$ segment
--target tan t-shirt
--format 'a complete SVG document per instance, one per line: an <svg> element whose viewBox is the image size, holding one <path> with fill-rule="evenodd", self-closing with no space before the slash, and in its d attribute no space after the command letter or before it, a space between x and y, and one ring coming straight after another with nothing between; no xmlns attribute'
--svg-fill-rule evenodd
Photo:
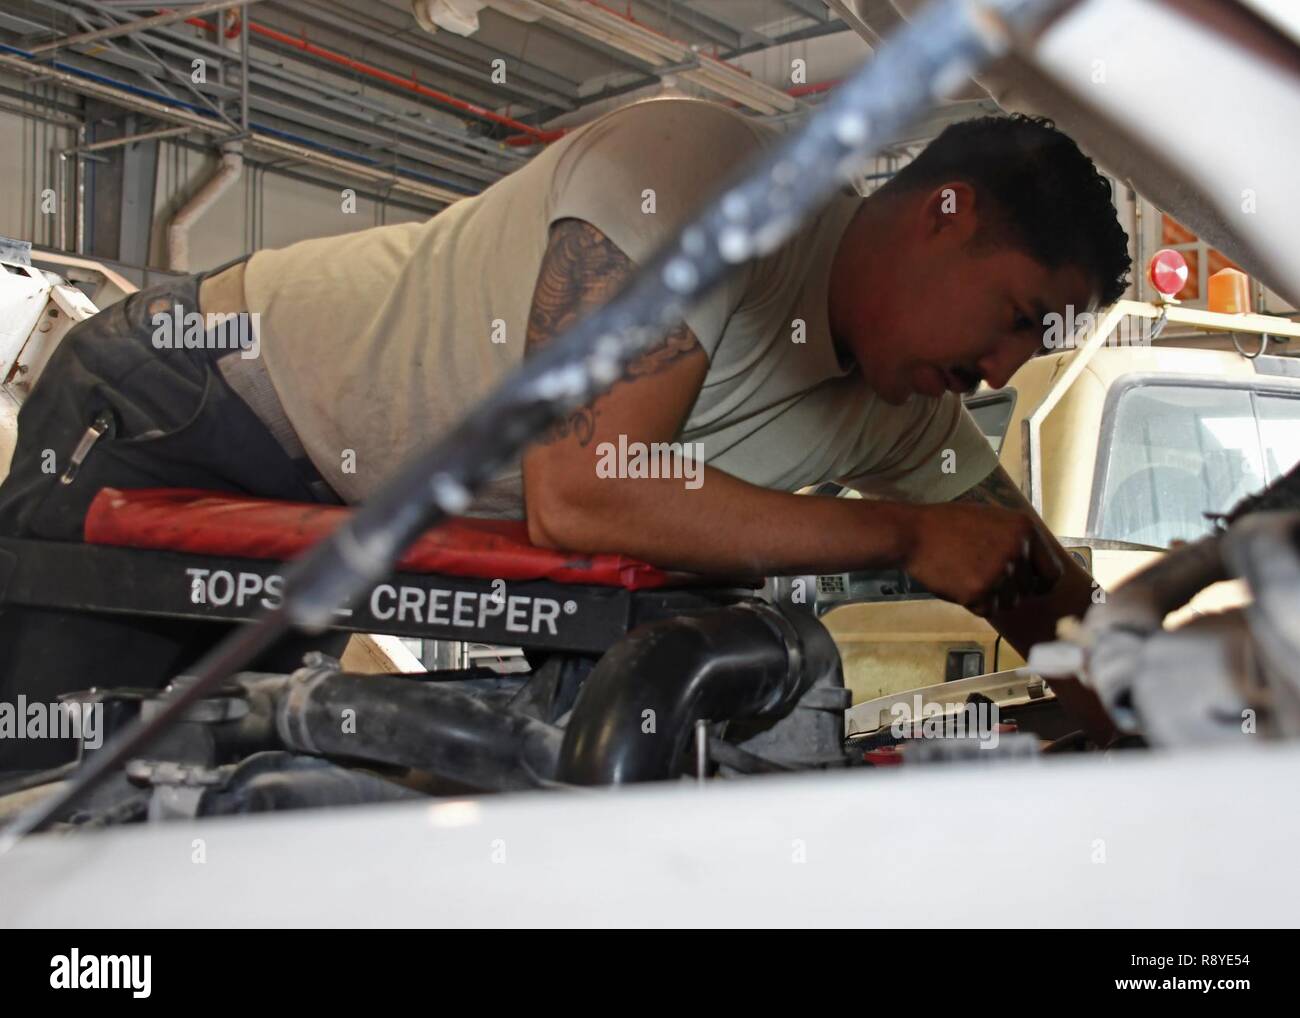
<svg viewBox="0 0 1300 1018"><path fill-rule="evenodd" d="M256 253L247 265L245 284L249 308L261 316L261 347L270 378L313 463L346 501L361 501L419 447L445 433L522 360L529 304L552 222L569 216L591 222L636 263L645 260L750 156L779 138L775 131L713 103L665 98L632 104L577 130L477 196L458 202L424 223L387 226ZM829 271L836 245L861 199L848 189L778 252L743 267L685 317L711 361L706 379L678 440L702 444L705 463L757 485L790 491L824 480L841 480L870 495L920 501L946 501L983 479L996 463L993 452L955 396L916 398L892 408L866 387L855 367L838 361L827 323ZM522 517L522 477L516 460L474 506L477 514Z"/></svg>

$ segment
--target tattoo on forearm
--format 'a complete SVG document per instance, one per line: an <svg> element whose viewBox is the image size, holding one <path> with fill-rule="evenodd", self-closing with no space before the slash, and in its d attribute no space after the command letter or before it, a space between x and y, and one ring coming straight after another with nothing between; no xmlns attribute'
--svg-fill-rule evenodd
<svg viewBox="0 0 1300 1018"><path fill-rule="evenodd" d="M563 219L553 225L533 295L527 327L525 356L568 328L586 312L608 301L635 271L635 265L595 227L578 219ZM662 372L699 348L698 341L684 322L627 368L621 381L643 378ZM540 441L545 444L572 437L585 447L595 436L598 399L594 400L552 427Z"/></svg>
<svg viewBox="0 0 1300 1018"><path fill-rule="evenodd" d="M567 418L552 425L539 441L544 444L559 441L571 436L575 437L579 445L584 447L590 444L594 437L596 412L592 402L572 412Z"/></svg>
<svg viewBox="0 0 1300 1018"><path fill-rule="evenodd" d="M986 479L952 500L956 502L999 507L1017 510L1026 510L1029 505L1024 495L1001 466L997 466Z"/></svg>

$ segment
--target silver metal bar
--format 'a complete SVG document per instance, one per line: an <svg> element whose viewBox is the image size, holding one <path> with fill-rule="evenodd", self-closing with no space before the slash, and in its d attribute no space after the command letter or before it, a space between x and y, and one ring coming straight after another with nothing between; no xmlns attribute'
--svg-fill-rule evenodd
<svg viewBox="0 0 1300 1018"><path fill-rule="evenodd" d="M309 95L305 98L309 104L282 102L281 95L303 98L299 91L254 73L251 84L265 86L265 94L253 94L252 111L255 115L264 111L292 122L314 127L332 134L344 133L349 141L404 156L432 169L461 177L468 192L491 184L502 176L502 170L490 171L471 158L467 159L430 144L430 139L400 122L380 123L360 113L337 107L332 115L322 110L319 100Z"/></svg>
<svg viewBox="0 0 1300 1018"><path fill-rule="evenodd" d="M827 5L823 0L780 0L783 5L801 15L819 22L825 22L829 20L829 15L826 9Z"/></svg>
<svg viewBox="0 0 1300 1018"><path fill-rule="evenodd" d="M824 0L825 5L835 11L844 22L848 25L874 49L880 45L881 37L866 21L861 18L847 0Z"/></svg>
<svg viewBox="0 0 1300 1018"><path fill-rule="evenodd" d="M80 161L75 161L72 166L76 181L76 216L74 249L76 254L83 254L85 245L85 211L86 205L85 198L86 176ZM87 129L84 123L78 128L77 136L78 146L86 144Z"/></svg>
<svg viewBox="0 0 1300 1018"><path fill-rule="evenodd" d="M402 122L406 119L397 111L359 94L349 94L321 81L291 72L275 64L250 55L250 86L269 76L314 90L332 103L345 103L372 110L379 116L398 124L410 133L411 125ZM199 53L223 64L227 59L237 58L238 54L201 39L188 39L178 35L172 28L155 32L152 45L162 51L187 58ZM447 139L446 144L456 146L461 151L491 158L496 154L491 146L474 146L475 139L461 131L453 132L433 119L426 117L421 119L413 135L426 143L430 142L429 133ZM320 99L312 99L317 105L326 106ZM461 121L455 120L456 126L463 126ZM45 5L48 0L37 0Z"/></svg>
<svg viewBox="0 0 1300 1018"><path fill-rule="evenodd" d="M97 152L137 142L156 140L189 133L191 128L184 126L164 128L106 140L82 146L71 151L79 154L84 153Z"/></svg>
<svg viewBox="0 0 1300 1018"><path fill-rule="evenodd" d="M416 121L364 95L345 92L322 81L295 74L276 64L250 55L250 87L257 86L269 76L319 93L321 97L308 100L322 107L323 113L337 112L337 103L374 111L375 116L384 119L388 128L427 145L451 148L458 152L494 164L499 172L486 179L491 180L526 160L512 152L503 152L499 146L465 133L462 122L445 114L433 115L425 114ZM173 26L151 32L150 46L160 51L189 59L195 55L202 55L223 64L227 60L238 59L238 52L215 45L205 39L182 37ZM436 170L458 171L456 165L422 155L415 158ZM40 6L67 13L66 5L50 0L35 0ZM107 8L93 0L77 0L87 6L102 11ZM240 132L237 122L228 121L232 136ZM444 117L461 130L455 130L439 121ZM253 114L257 111L257 93L252 93ZM469 177L483 176L462 170ZM356 116L374 122L375 117ZM341 129L340 134L347 138L347 132Z"/></svg>
<svg viewBox="0 0 1300 1018"><path fill-rule="evenodd" d="M509 93L531 102L546 104L565 110L577 109L578 90L576 85L543 68L514 57L509 57L510 79L507 83L493 83L489 72L466 65L465 61L477 61L482 66L488 66L489 58L503 55L468 38L457 37L454 49L444 47L445 52L454 52L459 59L453 59L430 48L438 45L437 37L428 37L419 32L423 46L410 41L401 30L380 18L386 8L371 8L364 12L347 9L350 17L344 18L322 8L318 2L277 4L312 22L373 43L387 51L426 63L430 70L445 72L460 78L471 87L485 88L498 95ZM370 27L362 21L369 21L379 28Z"/></svg>
<svg viewBox="0 0 1300 1018"><path fill-rule="evenodd" d="M838 20L833 20L798 29L771 39L771 46L783 46L849 31L848 27ZM644 75L624 81L620 84L606 89L600 93L600 99L611 99L634 92L656 83L660 75L667 72L666 68L658 67L653 75ZM721 59L728 60L769 48L762 44L751 44L719 55ZM548 109L537 113L538 122L543 122L563 111L556 109ZM775 117L763 118L765 122L778 122L792 114L780 114ZM802 116L802 110L793 115Z"/></svg>
<svg viewBox="0 0 1300 1018"><path fill-rule="evenodd" d="M250 131L249 113L249 72L250 64L249 21L246 10L240 15L240 54L241 70L240 91L241 113L241 125L243 131L246 135Z"/></svg>
<svg viewBox="0 0 1300 1018"><path fill-rule="evenodd" d="M224 112L219 102L214 102L196 88L188 74L183 73L160 58L143 39L136 37L128 41L144 52L171 79L178 84L197 100L199 104L209 109L227 125L232 132L237 131L238 127ZM109 16L116 16L112 10L96 0L78 0L93 10ZM156 90L168 95L172 94L165 86L150 77L146 76L146 80L153 84Z"/></svg>
<svg viewBox="0 0 1300 1018"><path fill-rule="evenodd" d="M146 113L157 119L184 125L214 135L218 140L232 136L221 134L221 123L213 118L175 107L23 58L0 52L0 66L59 83L72 91L102 99L124 108ZM369 180L390 184L392 188L446 204L459 200L463 194L405 177L396 176L390 172L279 139L253 132L249 142L260 148Z"/></svg>
<svg viewBox="0 0 1300 1018"><path fill-rule="evenodd" d="M40 110L0 101L0 110L15 116L38 120L68 128L74 129L81 125L81 120L53 112L44 112Z"/></svg>
<svg viewBox="0 0 1300 1018"><path fill-rule="evenodd" d="M189 18L235 6L245 6L262 0L220 0L192 6L180 11L173 11L144 18L134 19L115 25L91 31L82 32L33 47L30 52L41 53L125 35L185 20Z"/></svg>
<svg viewBox="0 0 1300 1018"><path fill-rule="evenodd" d="M695 31L726 48L736 48L749 42L758 42L770 45L772 41L762 34L749 29L741 29L702 12L684 3L674 3L670 0L642 0L646 4L672 24Z"/></svg>
<svg viewBox="0 0 1300 1018"><path fill-rule="evenodd" d="M68 170L69 162L67 150L63 150L58 153L58 167L59 171L58 188L59 250L68 251L67 238L67 207L66 196L69 185L68 178Z"/></svg>

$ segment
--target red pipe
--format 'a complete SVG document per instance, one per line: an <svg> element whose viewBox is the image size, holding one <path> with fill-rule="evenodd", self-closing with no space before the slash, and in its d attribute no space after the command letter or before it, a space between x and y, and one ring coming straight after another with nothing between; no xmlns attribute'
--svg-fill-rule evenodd
<svg viewBox="0 0 1300 1018"><path fill-rule="evenodd" d="M520 121L423 85L412 79L404 77L260 24L249 19L249 32L331 62L495 123L514 128L522 134L503 138L503 143L512 146L548 144L564 136L567 130L544 131ZM585 0L592 5L670 41L671 37L639 22L629 13L623 14L594 0ZM789 94L796 96L824 90L831 87L832 82L789 90ZM217 27L202 18L189 18L185 23L214 32L220 31ZM236 21L225 34L231 38L240 31ZM735 70L740 70L714 56L699 54Z"/></svg>
<svg viewBox="0 0 1300 1018"><path fill-rule="evenodd" d="M510 117L502 116L489 109L463 100L374 66L257 23L250 19L248 23L249 32L293 48L431 99L481 118L513 128L528 136L530 144L546 144L563 136L564 131L544 131ZM219 31L218 27L201 18L189 18L186 23L215 32Z"/></svg>
<svg viewBox="0 0 1300 1018"><path fill-rule="evenodd" d="M538 139L532 136L520 135L512 135L501 139L503 144L514 147L525 147L535 145L540 143ZM564 131L556 131L554 132L548 132L545 138L547 142L552 141L563 135Z"/></svg>
<svg viewBox="0 0 1300 1018"><path fill-rule="evenodd" d="M798 98L805 95L821 93L830 90L839 84L839 80L800 85L787 89L786 93L792 97Z"/></svg>

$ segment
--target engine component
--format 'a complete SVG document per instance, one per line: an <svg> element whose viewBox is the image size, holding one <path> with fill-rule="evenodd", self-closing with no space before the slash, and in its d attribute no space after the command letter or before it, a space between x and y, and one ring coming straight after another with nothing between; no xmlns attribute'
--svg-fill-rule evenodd
<svg viewBox="0 0 1300 1018"><path fill-rule="evenodd" d="M251 756L230 771L219 786L206 791L199 801L198 816L209 816L410 800L425 798L421 793L360 770L345 768L322 759L279 752L265 752Z"/></svg>
<svg viewBox="0 0 1300 1018"><path fill-rule="evenodd" d="M1174 550L1097 604L1066 639L1033 648L1026 668L1048 678L1077 675L1094 687L1119 728L1159 745L1239 743L1245 734L1284 739L1300 736L1300 682L1294 669L1300 650L1300 512L1256 512L1238 519L1228 531ZM1206 585L1228 578L1244 579L1254 600L1245 608L1198 618L1172 631L1161 628L1165 615L1186 603Z"/></svg>
<svg viewBox="0 0 1300 1018"><path fill-rule="evenodd" d="M271 698L274 690L284 683L285 675L251 672L238 674L230 683L211 691L208 696L191 704L177 724L155 745L148 759L171 761L209 767L235 762L255 752L276 748L276 738L271 719ZM166 696L192 680L181 676L162 691L129 688L93 689L61 696L62 703L103 710L104 721L103 742L108 743L114 735L140 718L147 720L161 711ZM80 763L84 764L102 750L83 740L80 749Z"/></svg>
<svg viewBox="0 0 1300 1018"><path fill-rule="evenodd" d="M817 700L799 720L824 736L832 730L827 720L833 718L835 751L839 751L844 706L834 707L828 687L842 686L839 653L825 627L805 612L786 612L761 602L731 606L697 616L671 619L639 627L604 655L584 683L565 731L557 773L562 781L583 785L613 784L671 778L676 772L697 720L769 719L786 717L814 685Z"/></svg>
<svg viewBox="0 0 1300 1018"><path fill-rule="evenodd" d="M1232 527L1224 538L1224 557L1232 573L1242 577L1251 589L1254 599L1243 611L1251 636L1252 657L1257 670L1244 696L1263 711L1269 732L1283 738L1300 738L1300 675L1295 664L1300 660L1300 556L1300 512L1269 512L1250 515Z"/></svg>
<svg viewBox="0 0 1300 1018"><path fill-rule="evenodd" d="M784 716L753 721L733 721L726 724L725 733L730 745L767 762L780 771L844 765L846 761L844 750L845 713L851 704L852 694L843 684L842 670L837 666L820 671L789 713Z"/></svg>
<svg viewBox="0 0 1300 1018"><path fill-rule="evenodd" d="M845 764L842 741L849 692L843 688L838 652L827 630L809 614L753 602L642 625L597 662L585 655L554 654L540 660L527 678L471 668L406 676L345 674L338 660L316 651L291 675L246 673L190 706L149 756L129 760L124 773L101 786L75 811L59 811L58 821L79 826L398 800L433 793L527 789L555 784L567 717L574 732L571 772L589 783L672 777L696 719L711 719L717 739L702 730L700 765L718 764L725 775ZM108 734L160 710L165 692L110 688L71 695L64 699L103 710ZM0 794L0 816L29 801L26 785L38 783L41 795L56 792L76 768L62 768L32 776ZM408 788L357 768L382 764L416 771ZM661 737L644 738L639 695L653 693L650 729ZM80 765L100 751L84 744Z"/></svg>
<svg viewBox="0 0 1300 1018"><path fill-rule="evenodd" d="M489 704L468 691L445 682L422 682L406 677L346 674L340 671L337 660L315 653L307 655L305 666L291 676L278 701L274 718L283 744L305 754L366 760L413 768L478 789L500 791L537 787L553 776L561 739L559 730L522 712Z"/></svg>
<svg viewBox="0 0 1300 1018"><path fill-rule="evenodd" d="M395 801L423 798L418 792L362 771L349 769L318 758L299 756L277 750L253 754L238 764L212 767L168 761L136 760L129 763L125 772L130 783L149 792L147 817L149 821Z"/></svg>

